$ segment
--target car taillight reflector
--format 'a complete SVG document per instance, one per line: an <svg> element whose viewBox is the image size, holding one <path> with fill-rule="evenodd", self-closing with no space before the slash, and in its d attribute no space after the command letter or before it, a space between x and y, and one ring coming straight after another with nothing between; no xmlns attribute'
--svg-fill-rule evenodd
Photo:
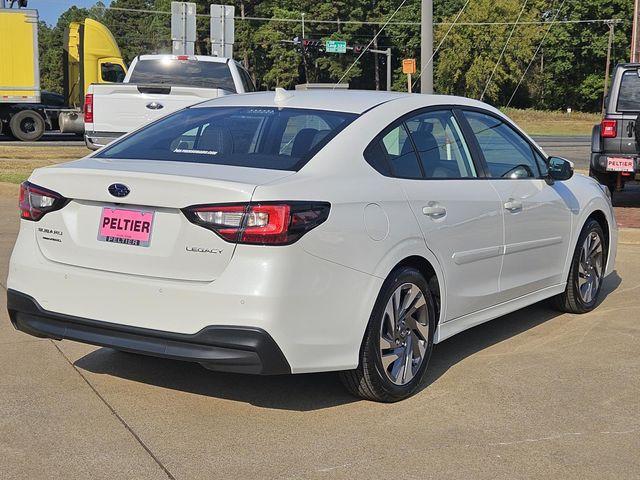
<svg viewBox="0 0 640 480"><path fill-rule="evenodd" d="M20 215L22 219L34 221L40 220L45 214L62 208L68 203L68 199L55 192L49 190L35 185L29 182L23 182L20 187L19 202Z"/></svg>
<svg viewBox="0 0 640 480"><path fill-rule="evenodd" d="M601 138L615 138L617 135L617 120L603 119L601 123Z"/></svg>
<svg viewBox="0 0 640 480"><path fill-rule="evenodd" d="M93 114L93 94L86 94L85 96L84 109L84 122L87 123L93 123L94 119Z"/></svg>
<svg viewBox="0 0 640 480"><path fill-rule="evenodd" d="M233 243L267 245L286 245L295 242L307 232L324 222L328 217L330 206L327 202L308 202L293 201L283 202L247 203L228 205L198 205L184 208L183 212L190 222L213 231L225 240Z"/></svg>

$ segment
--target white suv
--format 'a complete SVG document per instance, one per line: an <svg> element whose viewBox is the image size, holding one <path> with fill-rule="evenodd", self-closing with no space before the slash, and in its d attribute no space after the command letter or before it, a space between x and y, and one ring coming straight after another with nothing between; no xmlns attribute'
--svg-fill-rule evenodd
<svg viewBox="0 0 640 480"><path fill-rule="evenodd" d="M197 362L210 369L261 374L338 371L349 390L370 400L395 401L416 391L435 343L480 323L552 296L564 311L582 313L595 307L604 276L614 269L617 229L610 201L596 181L573 173L570 162L548 156L500 112L481 102L456 97L347 91L277 92L224 97L187 108L148 125L84 159L35 171L20 191L21 228L10 262L8 308L15 328L36 336L74 340L131 352Z"/></svg>

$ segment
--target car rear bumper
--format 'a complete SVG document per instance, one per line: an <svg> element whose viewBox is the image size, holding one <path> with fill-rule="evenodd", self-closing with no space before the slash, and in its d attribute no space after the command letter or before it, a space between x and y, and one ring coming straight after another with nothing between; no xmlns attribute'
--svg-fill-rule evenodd
<svg viewBox="0 0 640 480"><path fill-rule="evenodd" d="M640 174L640 159L637 155L619 154L610 154L604 153L592 152L591 155L590 165L591 169L597 172L604 173L617 173L615 172L607 170L607 157L614 157L633 158L635 167L635 174Z"/></svg>
<svg viewBox="0 0 640 480"><path fill-rule="evenodd" d="M117 139L126 134L126 132L85 132L85 142L87 147L92 150L96 150L112 142Z"/></svg>
<svg viewBox="0 0 640 480"><path fill-rule="evenodd" d="M281 350L268 333L261 329L253 327L209 326L194 334L182 334L128 326L70 316L48 311L42 308L35 299L23 293L9 289L7 293L7 306L12 324L16 329L31 335L42 338L65 339L147 355L199 363L209 369L219 371L267 375L291 373L291 369Z"/></svg>

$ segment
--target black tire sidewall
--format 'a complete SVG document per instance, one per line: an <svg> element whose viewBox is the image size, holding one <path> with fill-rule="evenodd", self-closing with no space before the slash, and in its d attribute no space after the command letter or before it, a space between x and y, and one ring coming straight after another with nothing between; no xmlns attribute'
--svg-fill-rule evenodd
<svg viewBox="0 0 640 480"><path fill-rule="evenodd" d="M575 299L579 306L585 311L590 311L597 305L600 292L602 288L607 261L608 244L603 231L599 223L591 218L583 228L577 242L573 260L573 264L571 270L571 277L572 287L575 293ZM603 275L600 284L592 302L586 304L582 299L579 292L579 265L582 246L587 236L595 231L599 235L603 248Z"/></svg>
<svg viewBox="0 0 640 480"><path fill-rule="evenodd" d="M410 267L402 267L392 273L385 282L376 301L370 320L365 348L368 352L362 352L373 357L375 368L375 373L381 388L390 396L399 399L409 396L417 389L426 371L433 348L433 342L437 321L435 317L435 310L433 296L428 286L428 282L418 270ZM391 295L403 283L413 283L421 289L427 305L429 322L429 334L428 343L423 362L415 377L407 384L402 386L394 384L386 376L379 353L379 333L385 307Z"/></svg>
<svg viewBox="0 0 640 480"><path fill-rule="evenodd" d="M35 111L31 110L24 110L13 115L10 121L10 128L13 135L16 139L23 141L36 141L44 134L45 128L45 122L41 115ZM35 131L28 133L23 132L20 127L20 123L27 118L32 118L35 124Z"/></svg>

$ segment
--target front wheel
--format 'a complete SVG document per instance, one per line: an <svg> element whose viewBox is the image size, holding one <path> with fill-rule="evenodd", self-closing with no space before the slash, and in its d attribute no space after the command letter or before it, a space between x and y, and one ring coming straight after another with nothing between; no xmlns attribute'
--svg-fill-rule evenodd
<svg viewBox="0 0 640 480"><path fill-rule="evenodd" d="M572 260L565 291L556 297L556 305L561 311L571 313L587 313L595 308L602 285L606 263L606 242L602 228L597 221L590 219L584 226L579 238Z"/></svg>
<svg viewBox="0 0 640 480"><path fill-rule="evenodd" d="M426 280L415 268L403 267L394 271L384 283L371 315L361 349L358 369L340 373L340 377L344 385L353 395L374 401L393 402L406 398L415 392L423 377L433 348L433 341L436 323L433 297Z"/></svg>

